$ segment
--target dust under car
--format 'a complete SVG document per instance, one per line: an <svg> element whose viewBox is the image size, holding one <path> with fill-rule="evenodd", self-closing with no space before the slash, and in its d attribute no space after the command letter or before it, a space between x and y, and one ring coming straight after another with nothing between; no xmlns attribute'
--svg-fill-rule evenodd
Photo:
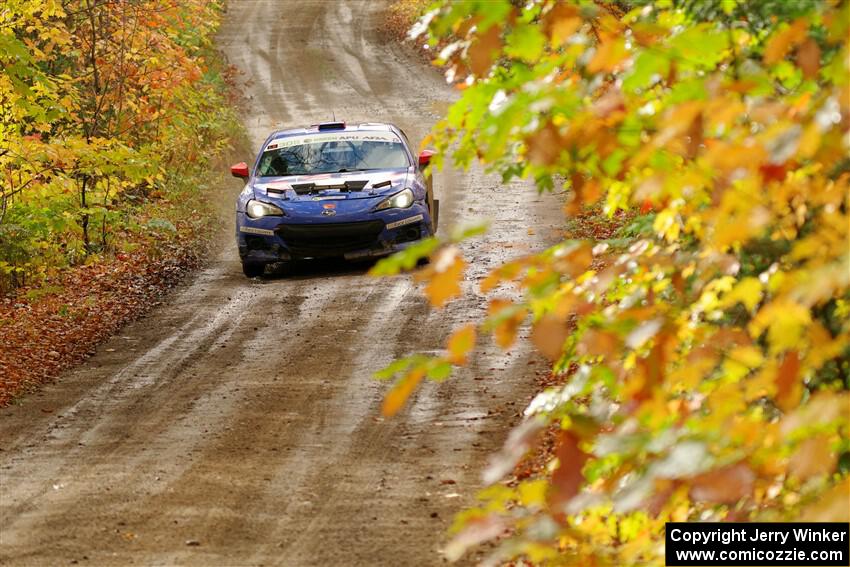
<svg viewBox="0 0 850 567"><path fill-rule="evenodd" d="M261 276L268 264L303 259L337 257L352 259L384 256L404 248L435 233L439 208L430 183L424 173L432 154L429 150L415 156L404 133L394 125L379 123L348 124L333 122L275 132L264 142L252 168L244 162L233 166L230 173L247 181L237 200L236 237L244 274L249 277Z"/></svg>

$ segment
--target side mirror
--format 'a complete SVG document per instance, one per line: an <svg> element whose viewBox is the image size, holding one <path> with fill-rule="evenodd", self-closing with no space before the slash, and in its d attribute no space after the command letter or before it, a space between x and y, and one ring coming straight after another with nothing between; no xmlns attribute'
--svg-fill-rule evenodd
<svg viewBox="0 0 850 567"><path fill-rule="evenodd" d="M423 150L419 155L418 162L420 169L425 169L430 163L431 159L436 152L429 150Z"/></svg>
<svg viewBox="0 0 850 567"><path fill-rule="evenodd" d="M247 164L245 162L241 162L232 166L231 171L232 176L239 178L246 179L250 177L249 169Z"/></svg>

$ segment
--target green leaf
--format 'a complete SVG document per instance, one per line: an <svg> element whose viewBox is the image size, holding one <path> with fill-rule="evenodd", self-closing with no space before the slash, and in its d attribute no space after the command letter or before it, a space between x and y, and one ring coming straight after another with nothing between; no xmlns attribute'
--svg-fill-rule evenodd
<svg viewBox="0 0 850 567"><path fill-rule="evenodd" d="M639 90L644 89L656 81L664 78L669 73L670 62L667 53L659 50L648 49L643 51L638 55L632 68L623 81L623 89L628 92L635 92Z"/></svg>
<svg viewBox="0 0 850 567"><path fill-rule="evenodd" d="M419 364L427 358L423 355L414 355L403 358L394 361L384 368L374 373L374 377L381 380L386 380L391 378L400 373L404 372L413 366Z"/></svg>
<svg viewBox="0 0 850 567"><path fill-rule="evenodd" d="M489 221L478 221L480 222L466 223L454 228L451 235L451 241L457 243L485 233L489 227Z"/></svg>
<svg viewBox="0 0 850 567"><path fill-rule="evenodd" d="M679 56L678 62L705 69L714 69L723 58L725 50L729 47L728 33L712 24L700 24L693 27L687 28L681 33L673 37L669 43L670 48Z"/></svg>
<svg viewBox="0 0 850 567"><path fill-rule="evenodd" d="M432 380L437 381L442 381L451 376L453 366L449 363L444 361L437 361L429 367L427 371L427 377Z"/></svg>
<svg viewBox="0 0 850 567"><path fill-rule="evenodd" d="M378 277L397 274L403 271L408 271L414 268L419 261L429 256L440 244L439 240L435 237L431 237L420 241L409 247L377 262L369 271L369 275Z"/></svg>
<svg viewBox="0 0 850 567"><path fill-rule="evenodd" d="M546 38L540 30L538 26L534 25L525 24L517 27L508 35L505 50L506 54L529 63L536 63L544 51L546 43Z"/></svg>

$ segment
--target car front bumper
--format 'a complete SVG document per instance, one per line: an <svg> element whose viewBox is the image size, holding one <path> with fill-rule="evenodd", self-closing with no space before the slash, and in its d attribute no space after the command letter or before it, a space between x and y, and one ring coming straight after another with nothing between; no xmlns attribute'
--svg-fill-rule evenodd
<svg viewBox="0 0 850 567"><path fill-rule="evenodd" d="M405 248L414 242L431 235L431 220L426 206L418 202L406 209L391 209L372 213L366 218L362 215L341 215L327 218L303 217L266 217L259 219L252 219L243 212L237 212L236 234L240 257L243 262L270 263L301 259L339 257L352 259L384 256Z"/></svg>

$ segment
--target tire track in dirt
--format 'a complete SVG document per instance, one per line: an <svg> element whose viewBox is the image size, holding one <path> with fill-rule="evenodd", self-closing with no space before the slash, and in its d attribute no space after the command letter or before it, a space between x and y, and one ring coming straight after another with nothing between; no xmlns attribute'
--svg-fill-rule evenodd
<svg viewBox="0 0 850 567"><path fill-rule="evenodd" d="M442 564L438 552L452 514L470 502L487 456L500 445L521 404L511 405L534 390L529 351L516 350L506 357L486 341L477 350L474 363L445 384L425 384L398 417L387 421L377 416L387 385L373 380L370 375L398 356L439 348L453 327L477 317L484 307L482 298L470 295L439 312L431 312L411 278L372 279L361 266L327 262L296 267L257 282L242 278L234 244L229 240L210 266L144 319L125 328L85 364L42 391L0 411L0 565L64 564L74 560L91 565L285 565L408 566ZM383 5L369 0L317 1L232 0L218 42L230 60L246 74L246 122L256 148L271 128L330 119L394 121L417 143L455 95L439 75L379 36ZM463 245L471 266L468 287L498 261L547 244L547 234L529 235L526 228L559 222L558 206L532 195L524 183L503 184L478 170L466 173L449 170L435 175L444 227L461 219L489 215L495 221L486 241Z"/></svg>

